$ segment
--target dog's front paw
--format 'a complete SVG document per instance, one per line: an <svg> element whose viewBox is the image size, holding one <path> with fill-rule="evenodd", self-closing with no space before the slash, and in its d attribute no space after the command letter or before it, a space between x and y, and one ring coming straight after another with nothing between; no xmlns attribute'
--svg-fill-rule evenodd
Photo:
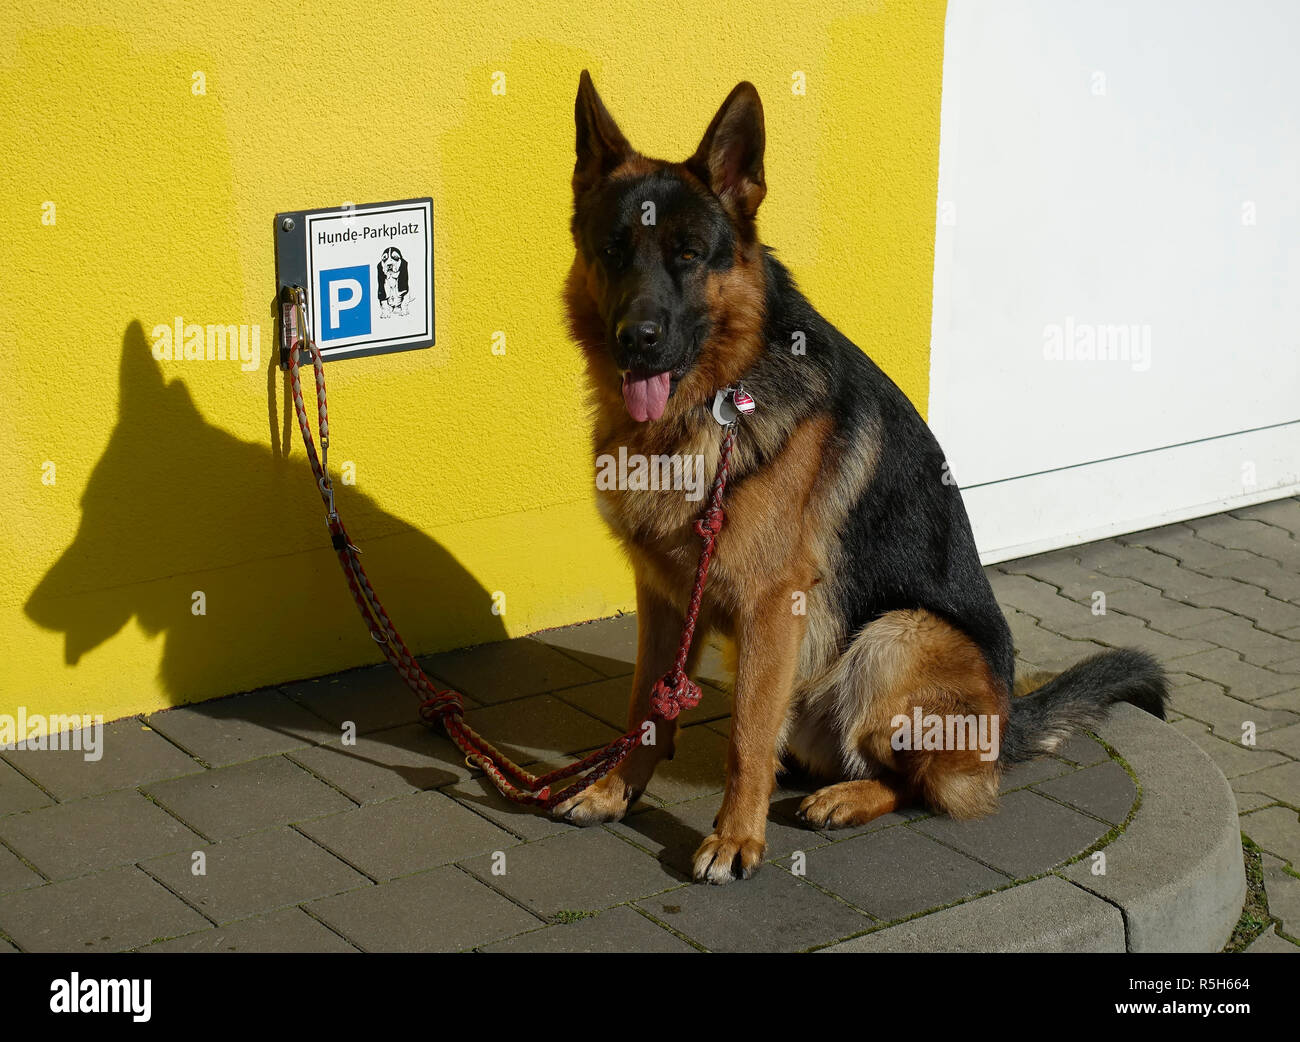
<svg viewBox="0 0 1300 1042"><path fill-rule="evenodd" d="M557 805L552 811L552 816L576 825L584 826L619 820L623 817L636 794L617 772L612 772L573 797Z"/></svg>
<svg viewBox="0 0 1300 1042"><path fill-rule="evenodd" d="M694 855L693 872L695 880L715 884L724 884L738 878L749 878L760 865L765 851L765 841L761 838L733 837L714 833L703 842Z"/></svg>

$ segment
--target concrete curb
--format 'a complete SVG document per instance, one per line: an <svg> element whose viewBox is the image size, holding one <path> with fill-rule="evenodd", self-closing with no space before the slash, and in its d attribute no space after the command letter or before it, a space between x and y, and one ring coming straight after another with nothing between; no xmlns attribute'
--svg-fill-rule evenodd
<svg viewBox="0 0 1300 1042"><path fill-rule="evenodd" d="M824 951L836 953L863 952L1125 952L1124 918L1115 906L1056 876L1048 876L984 897L831 946Z"/></svg>
<svg viewBox="0 0 1300 1042"><path fill-rule="evenodd" d="M1125 831L1105 848L1105 875L1093 875L1094 860L1089 857L1034 881L831 946L827 952L965 951L1216 952L1226 943L1241 913L1246 887L1235 798L1225 778L1205 752L1179 731L1126 703L1116 707L1097 733L1123 756L1138 776L1143 802Z"/></svg>
<svg viewBox="0 0 1300 1042"><path fill-rule="evenodd" d="M1127 760L1142 786L1142 805L1125 832L1106 848L1107 875L1094 877L1086 860L1067 867L1061 874L1085 889L1119 906L1125 917L1128 950L1135 952L1216 952L1231 935L1245 900L1246 886L1236 801L1228 782L1206 753L1184 735L1130 705L1119 705L1097 733Z"/></svg>

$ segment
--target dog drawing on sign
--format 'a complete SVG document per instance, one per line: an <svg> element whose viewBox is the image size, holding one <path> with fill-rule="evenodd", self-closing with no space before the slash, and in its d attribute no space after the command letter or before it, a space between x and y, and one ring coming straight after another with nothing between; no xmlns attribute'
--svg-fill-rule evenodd
<svg viewBox="0 0 1300 1042"><path fill-rule="evenodd" d="M380 307L380 316L386 318L395 315L407 315L410 295L409 288L409 264L397 247L388 247L383 253L377 265L378 296Z"/></svg>

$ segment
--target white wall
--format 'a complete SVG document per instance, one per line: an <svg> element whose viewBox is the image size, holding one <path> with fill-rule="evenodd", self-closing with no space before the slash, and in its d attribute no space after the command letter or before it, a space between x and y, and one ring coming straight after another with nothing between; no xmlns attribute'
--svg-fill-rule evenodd
<svg viewBox="0 0 1300 1042"><path fill-rule="evenodd" d="M1300 3L1247 0L1237 3L1090 0L950 0L946 40L936 252L930 417L966 498L984 559L995 560L1287 494L1300 488L1300 65ZM1129 359L1089 361L1045 357L1048 346L1095 344L1124 331Z"/></svg>

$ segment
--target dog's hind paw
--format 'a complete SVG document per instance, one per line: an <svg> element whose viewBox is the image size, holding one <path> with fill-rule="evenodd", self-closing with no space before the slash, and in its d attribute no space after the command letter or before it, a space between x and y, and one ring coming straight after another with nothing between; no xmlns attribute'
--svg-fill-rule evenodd
<svg viewBox="0 0 1300 1042"><path fill-rule="evenodd" d="M738 878L750 878L760 865L765 851L765 842L761 839L729 837L714 833L707 838L696 851L693 861L693 873L695 880L715 884L724 884Z"/></svg>
<svg viewBox="0 0 1300 1042"><path fill-rule="evenodd" d="M880 781L870 779L843 782L823 787L803 800L797 812L799 818L813 829L832 829L861 825L896 809L901 803L900 791Z"/></svg>

